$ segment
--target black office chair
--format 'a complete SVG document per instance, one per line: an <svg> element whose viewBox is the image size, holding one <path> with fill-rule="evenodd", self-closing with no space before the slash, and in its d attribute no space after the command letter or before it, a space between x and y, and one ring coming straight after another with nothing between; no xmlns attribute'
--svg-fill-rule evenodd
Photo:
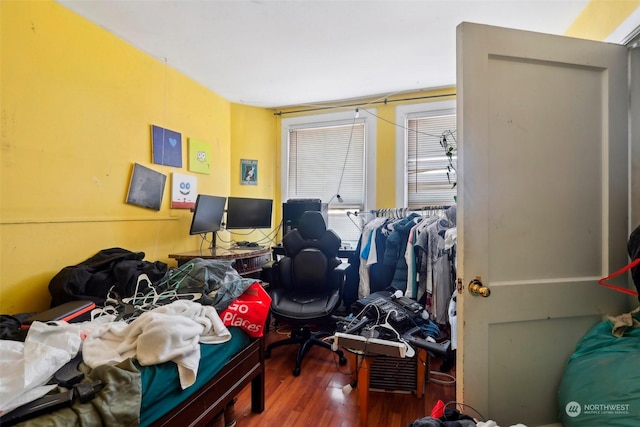
<svg viewBox="0 0 640 427"><path fill-rule="evenodd" d="M320 346L333 351L339 356L339 363L344 366L347 362L341 350L333 350L331 344L322 339L334 334L331 332L311 332L311 328L330 321L332 313L340 304L342 286L349 263L343 263L337 256L342 241L333 230L327 230L323 215L317 211L306 211L301 217L298 227L285 235L282 242L286 255L273 263L271 275L273 281L271 313L277 321L283 321L293 326L290 338L272 343L266 348L265 357L270 357L272 348L290 344L300 344L293 373L297 377L300 373L302 359L312 346Z"/></svg>

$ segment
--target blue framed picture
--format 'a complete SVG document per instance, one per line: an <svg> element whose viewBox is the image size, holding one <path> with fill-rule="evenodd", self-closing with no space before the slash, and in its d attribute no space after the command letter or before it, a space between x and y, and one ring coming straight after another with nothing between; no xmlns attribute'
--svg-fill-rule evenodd
<svg viewBox="0 0 640 427"><path fill-rule="evenodd" d="M182 168L182 148L181 133L162 128L158 126L152 125L152 141L153 163Z"/></svg>

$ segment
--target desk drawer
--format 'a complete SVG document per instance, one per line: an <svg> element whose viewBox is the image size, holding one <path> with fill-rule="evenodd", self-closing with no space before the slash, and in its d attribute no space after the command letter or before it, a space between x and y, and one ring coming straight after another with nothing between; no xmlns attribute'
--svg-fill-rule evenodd
<svg viewBox="0 0 640 427"><path fill-rule="evenodd" d="M271 260L271 254L267 253L262 255L249 258L242 258L236 259L233 266L237 270L239 274L244 275L260 271L263 265Z"/></svg>

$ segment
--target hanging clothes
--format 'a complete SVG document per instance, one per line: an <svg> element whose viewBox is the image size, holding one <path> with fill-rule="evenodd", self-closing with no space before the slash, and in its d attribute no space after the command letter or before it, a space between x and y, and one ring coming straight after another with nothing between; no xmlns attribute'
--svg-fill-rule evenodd
<svg viewBox="0 0 640 427"><path fill-rule="evenodd" d="M375 218L364 226L360 241L361 250L360 255L359 270L360 278L358 288L358 292L359 298L369 295L371 292L369 269L372 264L376 264L378 261L378 253L376 249L376 229L383 225L387 222L387 218Z"/></svg>
<svg viewBox="0 0 640 427"><path fill-rule="evenodd" d="M431 264L428 260L429 236L427 228L439 218L434 216L423 219L416 229L416 237L414 245L414 252L416 259L416 289L408 289L407 292L411 291L411 295L406 295L421 301L425 294L431 294L433 286L432 281Z"/></svg>
<svg viewBox="0 0 640 427"><path fill-rule="evenodd" d="M407 287L407 271L408 269L405 257L406 246L408 242L409 233L416 224L418 218L422 218L419 214L414 212L408 216L397 221L394 225L394 230L388 237L383 259L383 263L388 266L394 268L394 275L390 286L395 289L400 290L404 293Z"/></svg>
<svg viewBox="0 0 640 427"><path fill-rule="evenodd" d="M356 250L357 256L351 268L357 271L357 281L351 280L345 284L344 299L346 303L351 303L374 292L381 290L400 290L406 296L421 302L427 307L432 320L441 325L445 325L449 322L448 310L456 276L455 259L455 249L457 233L455 228L456 206L439 206L432 209L429 216L425 216L425 208L422 213L410 212L406 209L387 209L372 211L376 216L364 225Z"/></svg>
<svg viewBox="0 0 640 427"><path fill-rule="evenodd" d="M455 278L452 267L453 260L451 255L452 251L446 247L446 241L445 237L448 231L455 227L456 223L456 207L454 206L446 210L444 215L439 216L437 220L428 226L426 230L428 241L427 258L427 274L430 274L431 280L431 288L430 309L433 319L439 324L446 324L448 321L448 307L450 298L454 288Z"/></svg>

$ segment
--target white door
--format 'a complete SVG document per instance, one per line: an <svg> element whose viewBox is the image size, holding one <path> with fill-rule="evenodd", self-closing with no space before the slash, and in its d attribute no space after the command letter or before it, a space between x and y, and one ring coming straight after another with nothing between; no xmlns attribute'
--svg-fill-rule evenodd
<svg viewBox="0 0 640 427"><path fill-rule="evenodd" d="M464 412L475 416L473 409L504 426L522 422L530 427L558 421L557 390L566 361L585 332L606 314L618 314L628 310L628 301L623 295L597 285L597 280L627 263L626 244L628 237L628 111L626 47L616 45L467 23L457 27L458 198L459 276L463 282L463 293L459 298L458 400L465 403ZM488 297L470 295L467 286L476 277L491 290Z"/></svg>

